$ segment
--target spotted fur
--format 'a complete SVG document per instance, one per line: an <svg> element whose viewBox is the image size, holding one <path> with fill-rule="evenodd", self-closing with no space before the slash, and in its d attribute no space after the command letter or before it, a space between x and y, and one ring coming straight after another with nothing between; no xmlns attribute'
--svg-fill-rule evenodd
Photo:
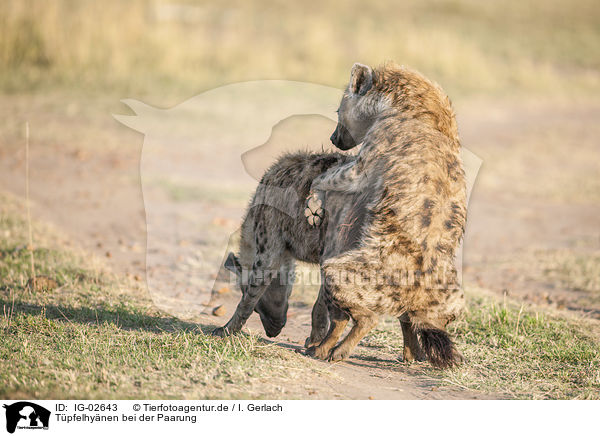
<svg viewBox="0 0 600 436"><path fill-rule="evenodd" d="M436 366L445 367L459 363L461 359L445 329L446 325L458 316L464 305L464 296L458 282L455 266L455 255L464 230L466 215L466 192L464 170L459 156L460 144L455 117L450 101L441 88L417 72L391 65L374 70L358 63L353 68L350 82L339 107L339 122L332 139L335 145L344 150L363 143L356 159L330 169L315 179L311 191L317 192L354 194L367 193L366 208L371 216L364 227L357 247L346 251L333 250L322 257L322 267L325 280L324 299L337 308L332 313L332 325L326 338L308 353L323 359L339 360L348 356L357 344L376 324L381 314L398 316L406 329L415 331L425 356ZM381 281L356 281L356 272L366 270L381 277ZM340 344L336 345L350 316L354 319L354 327Z"/></svg>

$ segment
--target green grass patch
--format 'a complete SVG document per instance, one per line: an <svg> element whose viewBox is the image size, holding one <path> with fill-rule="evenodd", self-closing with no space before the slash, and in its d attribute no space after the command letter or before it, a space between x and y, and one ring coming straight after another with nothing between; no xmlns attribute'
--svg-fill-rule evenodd
<svg viewBox="0 0 600 436"><path fill-rule="evenodd" d="M493 295L485 295L484 291L468 292L468 309L465 317L450 326L450 331L466 361L461 367L451 370L437 371L423 365L423 372L444 384L491 393L507 398L524 399L600 399L600 325L596 322L557 313L539 312L532 307L526 307L513 301L501 301ZM367 346L380 348L393 353L402 349L402 336L396 320L386 320L371 336L364 341Z"/></svg>
<svg viewBox="0 0 600 436"><path fill-rule="evenodd" d="M554 399L600 399L600 345L598 323L554 313L542 312L511 302L500 303L493 298L471 295L468 315L452 328L459 339L459 347L463 350L468 362L463 368L446 373L447 381L470 388L501 393L515 398Z"/></svg>
<svg viewBox="0 0 600 436"><path fill-rule="evenodd" d="M209 328L198 323L185 322L162 313L155 309L145 292L130 283L124 283L82 257L59 246L60 238L51 237L51 229L37 227L34 236L35 273L53 278L58 287L42 292L32 292L27 285L30 269L28 248L24 244L27 225L20 217L18 204L2 196L0 215L0 268L0 398L295 398L301 395L288 386L302 385L293 381L305 379L317 371L310 361L278 346L265 343L255 336L240 335L224 340L205 335Z"/></svg>

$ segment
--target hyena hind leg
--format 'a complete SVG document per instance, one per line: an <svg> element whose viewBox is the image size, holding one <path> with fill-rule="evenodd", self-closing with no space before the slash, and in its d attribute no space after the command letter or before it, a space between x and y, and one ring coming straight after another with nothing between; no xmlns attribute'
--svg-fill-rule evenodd
<svg viewBox="0 0 600 436"><path fill-rule="evenodd" d="M315 347L321 343L327 334L329 325L329 311L325 297L323 285L321 285L317 299L313 307L312 312L311 335L305 340L305 348Z"/></svg>
<svg viewBox="0 0 600 436"><path fill-rule="evenodd" d="M331 317L329 330L326 336L318 346L311 346L306 350L307 355L312 356L318 359L324 360L328 359L329 355L343 333L349 320L349 315L336 306L329 304L329 313Z"/></svg>
<svg viewBox="0 0 600 436"><path fill-rule="evenodd" d="M402 330L404 343L403 354L403 362L422 361L426 360L426 357L419 343L419 340L416 332L407 315L402 315L399 319Z"/></svg>
<svg viewBox="0 0 600 436"><path fill-rule="evenodd" d="M237 307L235 312L225 326L218 328L211 333L215 336L224 337L239 332L254 310L260 299L272 282L274 273L280 267L279 262L280 256L269 256L262 254L255 257L252 267L248 275L248 284L241 283L242 294L242 298Z"/></svg>
<svg viewBox="0 0 600 436"><path fill-rule="evenodd" d="M379 316L375 314L371 315L366 315L354 318L355 323L349 333L344 339L332 352L329 358L330 361L338 361L346 359L366 334L368 334L377 324L379 320Z"/></svg>
<svg viewBox="0 0 600 436"><path fill-rule="evenodd" d="M277 337L287 322L288 300L292 290L293 284L293 277L295 266L294 259L290 258L281 262L281 266L277 275L272 281L256 305L255 310L259 315L265 332L268 337Z"/></svg>

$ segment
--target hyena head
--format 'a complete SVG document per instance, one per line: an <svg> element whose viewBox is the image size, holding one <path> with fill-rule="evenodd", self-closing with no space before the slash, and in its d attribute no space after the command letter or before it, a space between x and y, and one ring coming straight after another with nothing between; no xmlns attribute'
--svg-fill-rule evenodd
<svg viewBox="0 0 600 436"><path fill-rule="evenodd" d="M375 122L383 116L396 115L405 119L417 119L430 125L447 136L459 147L457 124L450 100L440 87L417 72L391 64L375 69L357 62L352 68L349 84L344 92L338 111L338 124L330 139L335 146L343 150L351 149L363 141L368 131Z"/></svg>
<svg viewBox="0 0 600 436"><path fill-rule="evenodd" d="M338 123L335 130L330 139L335 146L342 150L348 150L362 142L367 132L379 114L389 106L384 94L378 92L374 85L376 76L374 70L370 67L356 62L351 71L350 81L343 95L338 111Z"/></svg>
<svg viewBox="0 0 600 436"><path fill-rule="evenodd" d="M254 309L259 315L263 326L268 337L277 337L285 325L287 321L288 300L289 294L288 290L279 286L279 280L277 279L271 283L257 303ZM244 270L240 261L234 253L229 253L224 265L225 267L236 275L243 296L247 291L248 286L247 279L247 271L244 279Z"/></svg>

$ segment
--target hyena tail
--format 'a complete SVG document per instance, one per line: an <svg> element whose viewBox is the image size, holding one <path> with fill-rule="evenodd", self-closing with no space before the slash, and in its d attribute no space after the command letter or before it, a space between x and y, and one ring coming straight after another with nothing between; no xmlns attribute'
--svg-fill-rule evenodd
<svg viewBox="0 0 600 436"><path fill-rule="evenodd" d="M413 324L416 333L420 343L423 352L428 361L435 367L440 368L450 368L459 365L463 360L462 356L455 347L453 342L446 331L426 322L419 322Z"/></svg>

